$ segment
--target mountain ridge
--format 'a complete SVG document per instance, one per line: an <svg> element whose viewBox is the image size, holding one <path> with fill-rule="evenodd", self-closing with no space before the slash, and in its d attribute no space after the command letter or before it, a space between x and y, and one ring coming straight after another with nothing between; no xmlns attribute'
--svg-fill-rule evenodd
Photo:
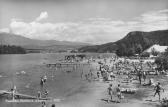
<svg viewBox="0 0 168 107"><path fill-rule="evenodd" d="M61 47L65 48L66 46L66 49L70 48L74 48L74 49L84 46L91 45L87 43L75 42L65 41L49 40L40 40L27 38L20 35L8 33L1 32L0 35L0 43L4 45L11 45L20 46L27 49L45 49L53 47L55 48L63 46Z"/></svg>
<svg viewBox="0 0 168 107"><path fill-rule="evenodd" d="M78 50L81 52L88 52L93 49L94 51L91 52L116 52L120 53L119 55L123 56L125 54L127 56L126 54L139 54L141 50L142 51L148 48L154 44L165 45L167 45L168 47L168 30L160 30L156 31L152 31L148 32L140 31L134 31L130 32L123 38L115 42L112 42L100 45L96 45L83 47Z"/></svg>

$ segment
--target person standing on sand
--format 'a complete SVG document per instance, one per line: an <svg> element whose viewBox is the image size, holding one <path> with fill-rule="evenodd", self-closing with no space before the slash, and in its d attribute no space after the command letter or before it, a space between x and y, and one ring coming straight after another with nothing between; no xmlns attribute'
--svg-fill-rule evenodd
<svg viewBox="0 0 168 107"><path fill-rule="evenodd" d="M44 83L47 81L47 76L45 74L43 77Z"/></svg>
<svg viewBox="0 0 168 107"><path fill-rule="evenodd" d="M158 82L158 83L154 88L155 91L154 98L157 93L159 97L159 102L160 100L160 92L162 89L164 93L164 90L160 84L160 82Z"/></svg>
<svg viewBox="0 0 168 107"><path fill-rule="evenodd" d="M41 98L41 93L42 92L38 91L37 96L39 98Z"/></svg>
<svg viewBox="0 0 168 107"><path fill-rule="evenodd" d="M49 93L49 91L47 90L45 90L44 95L46 99Z"/></svg>
<svg viewBox="0 0 168 107"><path fill-rule="evenodd" d="M141 70L138 71L138 76L140 84L141 84L141 80L142 76Z"/></svg>
<svg viewBox="0 0 168 107"><path fill-rule="evenodd" d="M146 73L147 72L143 71L143 76L144 82L146 79Z"/></svg>
<svg viewBox="0 0 168 107"><path fill-rule="evenodd" d="M89 72L91 79L93 76L93 74L91 68Z"/></svg>
<svg viewBox="0 0 168 107"><path fill-rule="evenodd" d="M120 102L122 94L121 95L121 90L120 85L119 83L117 89L116 87L117 96L119 100L119 102Z"/></svg>
<svg viewBox="0 0 168 107"><path fill-rule="evenodd" d="M153 78L150 78L149 81L149 85L154 85L154 81Z"/></svg>
<svg viewBox="0 0 168 107"><path fill-rule="evenodd" d="M97 76L99 80L100 77L100 73L101 72L97 71Z"/></svg>
<svg viewBox="0 0 168 107"><path fill-rule="evenodd" d="M110 76L111 82L113 79L114 78L115 79L114 73L112 71L110 72Z"/></svg>
<svg viewBox="0 0 168 107"><path fill-rule="evenodd" d="M44 80L43 77L41 77L40 84L41 89L43 89L44 84Z"/></svg>
<svg viewBox="0 0 168 107"><path fill-rule="evenodd" d="M110 100L108 98L108 102L111 100L112 102L112 97L113 93L112 88L112 84L110 84L108 88L108 93L110 97Z"/></svg>

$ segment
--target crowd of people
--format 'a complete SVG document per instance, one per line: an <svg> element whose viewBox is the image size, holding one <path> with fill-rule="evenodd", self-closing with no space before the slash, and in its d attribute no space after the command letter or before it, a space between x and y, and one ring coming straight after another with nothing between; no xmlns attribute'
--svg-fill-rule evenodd
<svg viewBox="0 0 168 107"><path fill-rule="evenodd" d="M40 85L41 89L42 90L38 91L38 95L36 96L40 99L41 98L47 98L49 93L50 92L46 89L44 89L44 86L47 81L47 76L45 75L41 77L40 80ZM46 102L44 101L42 101L42 107L47 107ZM55 107L55 104L52 104L51 107ZM42 97L42 95L43 95L43 96Z"/></svg>
<svg viewBox="0 0 168 107"><path fill-rule="evenodd" d="M128 59L124 58L113 57L109 58L105 58L99 59L97 60L99 67L96 74L98 79L102 78L104 82L105 81L111 81L108 88L107 87L109 98L108 102L111 101L113 101L114 91L116 92L116 97L117 95L118 101L116 102L120 102L122 98L124 98L123 94L122 96L122 90L121 85L119 82L118 84L116 88L117 89L114 89L112 80L113 82L117 76L125 75L127 77L126 80L128 83L133 81L134 80L138 80L140 85L145 86L154 86L154 98L157 94L160 102L161 96L161 90L165 91L164 90L159 82L155 83L153 78L148 77L148 75L157 75L165 73L164 71L159 71L157 70L157 66L154 62L146 61L139 59L133 61L133 60ZM92 73L89 73L86 77L88 80L88 76L92 75ZM91 59L95 62L96 59ZM120 81L119 79L118 81Z"/></svg>

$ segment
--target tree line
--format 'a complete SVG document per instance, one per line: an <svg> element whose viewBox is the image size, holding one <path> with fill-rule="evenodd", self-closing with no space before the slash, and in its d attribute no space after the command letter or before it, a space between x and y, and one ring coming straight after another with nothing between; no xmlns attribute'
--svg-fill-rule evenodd
<svg viewBox="0 0 168 107"><path fill-rule="evenodd" d="M168 70L168 49L166 49L166 51L160 55L160 56L155 59L155 63L157 64L158 68L158 70Z"/></svg>
<svg viewBox="0 0 168 107"><path fill-rule="evenodd" d="M117 50L116 49L116 54L119 56L129 56L127 57L132 56L136 55L134 54L139 54L139 55L145 50L143 46L140 44L136 44L130 47L126 47L126 45L124 44L121 45L120 44Z"/></svg>
<svg viewBox="0 0 168 107"><path fill-rule="evenodd" d="M19 46L9 45L0 45L0 54L25 54L26 52L27 51L23 48Z"/></svg>

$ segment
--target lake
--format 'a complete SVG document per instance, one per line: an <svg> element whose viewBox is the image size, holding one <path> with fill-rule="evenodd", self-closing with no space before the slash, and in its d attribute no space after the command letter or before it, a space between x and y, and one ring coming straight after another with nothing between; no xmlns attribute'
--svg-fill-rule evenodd
<svg viewBox="0 0 168 107"><path fill-rule="evenodd" d="M86 74L91 68L90 66L79 66L75 71L72 66L60 68L51 68L46 67L45 63L53 63L59 60L64 59L64 56L68 54L65 53L61 54L60 53L48 54L42 54L38 53L38 54L8 55L0 55L0 90L10 90L13 86L13 84L16 85L17 89L18 92L21 93L34 96L37 96L37 92L41 90L40 85L40 77L44 75L47 75L48 79L46 85L45 83L44 89L45 91L45 89L49 91L49 97L65 99L83 90L80 89L85 86L86 82L82 79L81 78L81 73L83 70ZM0 103L0 107L41 107L41 103L8 103L4 101L4 97L2 97ZM65 72L69 70L74 71L70 73Z"/></svg>

